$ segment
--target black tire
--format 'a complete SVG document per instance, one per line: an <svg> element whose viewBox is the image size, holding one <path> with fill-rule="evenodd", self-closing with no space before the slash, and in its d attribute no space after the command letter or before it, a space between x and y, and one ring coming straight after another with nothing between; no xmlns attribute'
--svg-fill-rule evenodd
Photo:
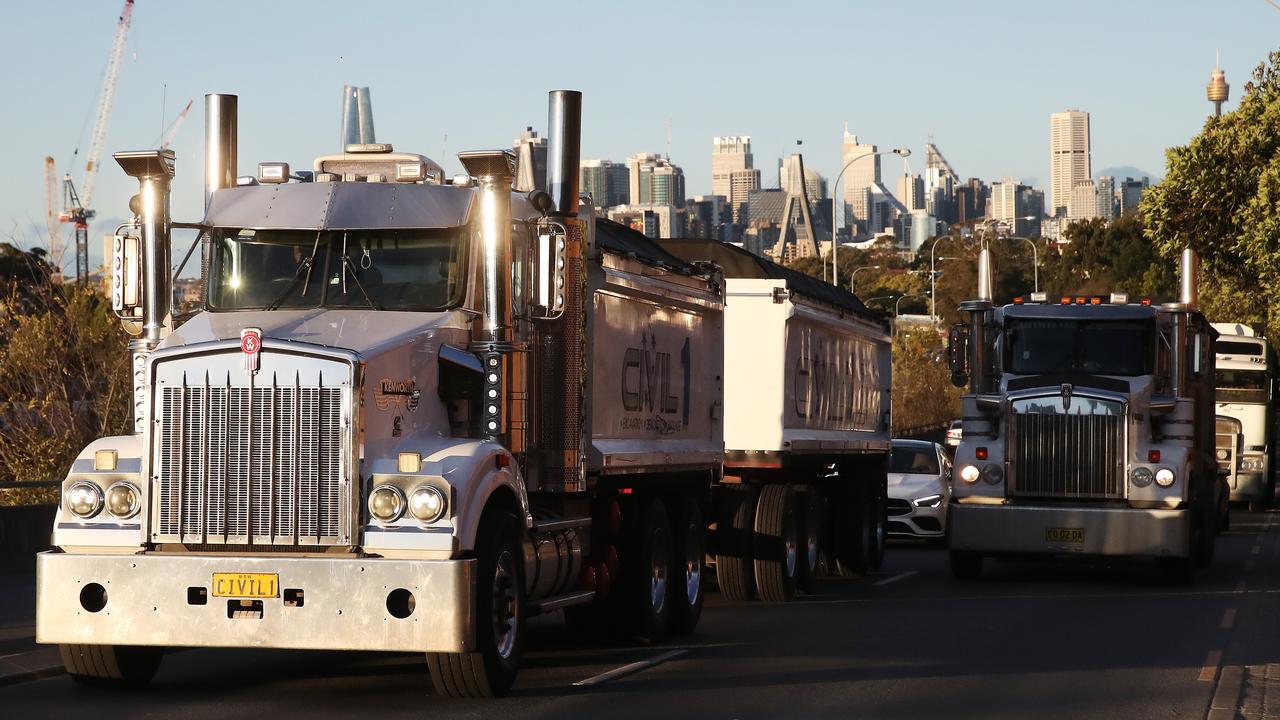
<svg viewBox="0 0 1280 720"><path fill-rule="evenodd" d="M664 504L658 499L649 500L644 508L639 528L640 534L634 546L637 550L633 555L629 570L629 578L624 578L624 587L629 595L628 608L634 632L639 638L652 642L659 642L667 632L670 612L669 591L671 572L672 537L670 524Z"/></svg>
<svg viewBox="0 0 1280 720"><path fill-rule="evenodd" d="M882 567L887 543L887 509L885 500L886 492L886 480L883 472L877 471L869 481L864 496L869 517L867 556L867 567L876 571Z"/></svg>
<svg viewBox="0 0 1280 720"><path fill-rule="evenodd" d="M668 585L670 592L669 600L670 606L669 629L672 634L681 635L692 633L698 624L704 603L705 583L706 526L699 504L691 498L675 498L673 502L671 581Z"/></svg>
<svg viewBox="0 0 1280 720"><path fill-rule="evenodd" d="M757 590L761 599L770 602L787 602L794 598L800 572L800 544L798 498L791 486L784 484L771 484L763 487L760 493L755 518L755 547L754 570Z"/></svg>
<svg viewBox="0 0 1280 720"><path fill-rule="evenodd" d="M84 685L102 687L110 686L141 687L149 683L157 672L164 653L164 648L142 646L82 645L62 644L58 646L62 662L67 673L73 680Z"/></svg>
<svg viewBox="0 0 1280 720"><path fill-rule="evenodd" d="M821 498L816 488L809 486L800 496L802 522L799 534L800 542L799 548L801 561L798 588L806 592L812 592L817 578L821 575L823 566L823 545L826 532L824 524L824 509Z"/></svg>
<svg viewBox="0 0 1280 720"><path fill-rule="evenodd" d="M862 488L853 484L852 479L842 470L842 485L836 492L833 518L836 563L835 574L846 577L862 577L868 570L874 542L872 535L872 517Z"/></svg>
<svg viewBox="0 0 1280 720"><path fill-rule="evenodd" d="M524 594L523 557L516 518L505 510L487 510L481 520L476 549L478 564L475 601L477 651L466 653L427 653L427 662L433 686L438 695L459 698L499 697L508 693L517 675L524 637Z"/></svg>
<svg viewBox="0 0 1280 720"><path fill-rule="evenodd" d="M717 583L721 593L726 599L734 601L747 601L753 599L755 591L753 554L756 501L756 490L750 486L725 486L721 491L716 536L716 571Z"/></svg>
<svg viewBox="0 0 1280 720"><path fill-rule="evenodd" d="M950 569L954 577L961 580L970 580L978 578L982 573L984 562L983 556L977 553L952 550L949 554Z"/></svg>

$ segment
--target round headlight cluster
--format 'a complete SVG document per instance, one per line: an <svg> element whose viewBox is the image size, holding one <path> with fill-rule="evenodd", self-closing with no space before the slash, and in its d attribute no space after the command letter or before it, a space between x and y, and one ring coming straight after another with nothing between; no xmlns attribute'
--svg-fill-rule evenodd
<svg viewBox="0 0 1280 720"><path fill-rule="evenodd" d="M1230 451L1226 449L1218 449L1216 452L1216 458L1219 460L1225 460L1229 459L1230 455Z"/></svg>
<svg viewBox="0 0 1280 720"><path fill-rule="evenodd" d="M75 515L83 519L88 519L98 514L103 506L103 495L101 489L95 484L88 482L77 482L68 489L65 495L66 507Z"/></svg>
<svg viewBox="0 0 1280 720"><path fill-rule="evenodd" d="M107 511L116 518L127 519L137 514L141 505L141 494L137 487L128 482L120 481L110 486L106 492L105 503Z"/></svg>
<svg viewBox="0 0 1280 720"><path fill-rule="evenodd" d="M962 467L960 474L962 480L971 484L977 482L981 473L977 467L973 465L966 465Z"/></svg>
<svg viewBox="0 0 1280 720"><path fill-rule="evenodd" d="M369 496L368 505L370 513L373 517L382 522L389 523L399 519L403 515L406 503L403 492L397 487L390 485L380 485L373 490Z"/></svg>
<svg viewBox="0 0 1280 720"><path fill-rule="evenodd" d="M1003 470L1001 466L995 463L986 465L982 468L981 475L982 479L987 483L993 485L1000 483L1003 479Z"/></svg>
<svg viewBox="0 0 1280 720"><path fill-rule="evenodd" d="M1265 466L1265 462L1262 458L1256 457L1245 457L1240 464L1240 470L1246 472L1260 472L1264 470Z"/></svg>
<svg viewBox="0 0 1280 720"><path fill-rule="evenodd" d="M1133 485L1137 487L1142 488L1149 486L1153 480L1153 473L1148 467L1134 467L1130 473L1130 478Z"/></svg>
<svg viewBox="0 0 1280 720"><path fill-rule="evenodd" d="M434 522L443 516L447 508L447 503L443 492L434 486L423 484L413 491L410 500L410 512L417 520L428 523Z"/></svg>
<svg viewBox="0 0 1280 720"><path fill-rule="evenodd" d="M1172 470L1168 468L1160 468L1155 474L1155 481L1158 486L1165 488L1172 486L1175 480L1175 476Z"/></svg>

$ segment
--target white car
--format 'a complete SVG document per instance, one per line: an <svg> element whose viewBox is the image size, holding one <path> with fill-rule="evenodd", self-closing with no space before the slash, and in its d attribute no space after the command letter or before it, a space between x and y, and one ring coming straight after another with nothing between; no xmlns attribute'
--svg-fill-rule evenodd
<svg viewBox="0 0 1280 720"><path fill-rule="evenodd" d="M962 436L962 420L956 419L951 421L946 432L945 442L947 446L953 449L959 446Z"/></svg>
<svg viewBox="0 0 1280 720"><path fill-rule="evenodd" d="M887 531L890 536L924 538L938 544L945 542L946 532L947 508L951 497L951 479L952 465L947 453L939 443L917 440L895 439L892 443L892 448L888 473Z"/></svg>

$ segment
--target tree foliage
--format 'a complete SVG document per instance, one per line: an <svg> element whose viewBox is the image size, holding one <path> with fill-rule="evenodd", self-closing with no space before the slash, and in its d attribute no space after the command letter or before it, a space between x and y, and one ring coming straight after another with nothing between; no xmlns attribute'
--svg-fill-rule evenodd
<svg viewBox="0 0 1280 720"><path fill-rule="evenodd" d="M1185 246L1195 249L1202 259L1204 284L1201 295L1212 321L1262 321L1273 338L1280 330L1280 304L1267 301L1280 290L1280 52L1274 52L1254 70L1251 81L1245 87L1239 108L1222 116L1209 118L1200 132L1186 145L1167 150L1167 177L1144 196L1141 205L1148 237L1164 257L1173 259Z"/></svg>
<svg viewBox="0 0 1280 720"><path fill-rule="evenodd" d="M894 435L905 429L945 422L959 416L961 389L952 386L942 340L939 334L930 330L912 330L902 329L895 333L893 341L892 422Z"/></svg>

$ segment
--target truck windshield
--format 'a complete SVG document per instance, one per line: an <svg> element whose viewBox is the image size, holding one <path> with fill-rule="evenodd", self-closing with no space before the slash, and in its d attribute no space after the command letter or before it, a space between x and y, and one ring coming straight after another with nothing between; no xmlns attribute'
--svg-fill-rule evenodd
<svg viewBox="0 0 1280 720"><path fill-rule="evenodd" d="M1151 373L1153 363L1153 322L1140 320L1101 320L1015 319L1008 322L1005 333L1005 370L1015 374L1082 374L1136 376Z"/></svg>
<svg viewBox="0 0 1280 720"><path fill-rule="evenodd" d="M313 307L355 307L390 310L429 311L452 308L462 303L466 272L465 235L457 231L411 230L310 231L234 229L216 231L210 276L210 308L217 310L262 309Z"/></svg>
<svg viewBox="0 0 1280 720"><path fill-rule="evenodd" d="M1267 372L1263 370L1219 369L1216 372L1216 398L1219 402L1240 403L1268 403L1268 379Z"/></svg>

